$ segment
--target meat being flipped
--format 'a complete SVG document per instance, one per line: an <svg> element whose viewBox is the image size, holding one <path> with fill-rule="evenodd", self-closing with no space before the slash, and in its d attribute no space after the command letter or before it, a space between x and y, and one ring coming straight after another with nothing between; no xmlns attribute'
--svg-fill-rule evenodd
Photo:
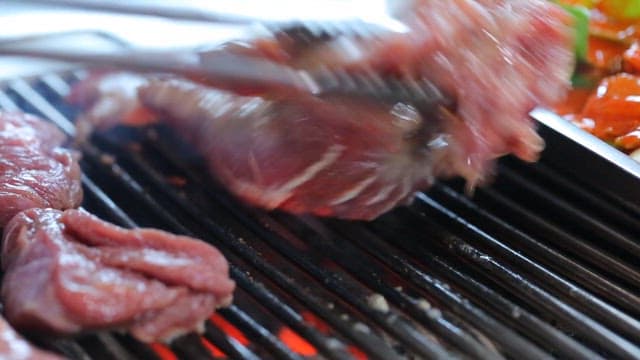
<svg viewBox="0 0 640 360"><path fill-rule="evenodd" d="M62 357L37 349L30 344L18 334L15 331L4 319L0 318L0 359L13 360L62 360Z"/></svg>
<svg viewBox="0 0 640 360"><path fill-rule="evenodd" d="M65 139L64 134L53 125L34 116L22 113L0 113L0 229L15 215L22 210L39 207L46 208L65 209L78 207L82 199L82 191L77 152L60 147Z"/></svg>
<svg viewBox="0 0 640 360"><path fill-rule="evenodd" d="M512 153L524 160L535 161L544 144L536 133L528 113L536 106L548 106L564 96L569 87L569 80L574 66L573 35L569 26L572 20L562 8L547 0L410 0L396 2L395 14L410 30L407 34L395 35L370 41L350 41L339 38L300 52L295 46L296 56L290 60L297 66L309 69L320 65L346 68L372 67L384 73L427 77L446 93L457 98L457 116L460 122L448 122L446 132L450 134L456 153L452 158L455 173L463 175L472 183L481 180L490 166L489 162L498 156Z"/></svg>
<svg viewBox="0 0 640 360"><path fill-rule="evenodd" d="M556 101L568 88L574 60L569 16L556 5L544 0L414 0L394 13L412 31L364 40L345 37L302 44L283 37L258 41L247 47L230 45L219 51L239 52L252 56L262 56L310 71L322 67L343 71L373 70L388 76L426 77L456 99L456 109L431 113L418 112L411 104L384 104L344 98L281 97L270 94L239 96L209 88L205 85L178 79L153 79L139 87L139 98L144 106L158 113L197 147L206 159L211 171L232 193L254 205L269 209L355 219L372 219L397 205L410 201L416 192L425 188L441 177L463 176L471 187L490 179L494 159L505 154L513 154L526 161L535 161L544 144L528 114L535 106L544 106ZM203 61L217 53L213 51L203 57Z"/></svg>
<svg viewBox="0 0 640 360"><path fill-rule="evenodd" d="M186 332L203 330L203 322L218 308L230 304L235 284L228 276L228 264L220 252L202 241L153 229L124 229L107 223L81 210L30 209L16 215L7 225L4 231L1 259L4 276L1 293L6 318L16 329L57 334L74 334L84 331L107 329L127 330L140 341L167 341Z"/></svg>

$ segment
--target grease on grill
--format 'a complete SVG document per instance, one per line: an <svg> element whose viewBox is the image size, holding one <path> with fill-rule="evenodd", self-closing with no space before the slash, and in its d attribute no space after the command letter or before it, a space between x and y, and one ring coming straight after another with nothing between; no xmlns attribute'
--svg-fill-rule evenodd
<svg viewBox="0 0 640 360"><path fill-rule="evenodd" d="M380 294L371 294L367 299L367 301L370 307L380 312L385 313L389 312L390 307L386 299Z"/></svg>

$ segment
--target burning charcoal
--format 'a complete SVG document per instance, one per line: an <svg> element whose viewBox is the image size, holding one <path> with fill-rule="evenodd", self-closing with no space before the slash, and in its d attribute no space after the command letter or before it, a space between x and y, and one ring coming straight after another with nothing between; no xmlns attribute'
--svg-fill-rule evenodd
<svg viewBox="0 0 640 360"><path fill-rule="evenodd" d="M106 329L127 330L140 341L168 341L186 332L202 330L203 323L217 308L231 304L234 282L228 278L228 265L222 254L213 247L198 240L151 229L127 230L105 222L81 210L30 209L15 216L5 228L2 251L2 267L5 272L1 293L7 319L18 329L48 333L71 334L87 331Z"/></svg>
<svg viewBox="0 0 640 360"><path fill-rule="evenodd" d="M53 125L33 116L20 113L0 113L0 228L4 226L13 216L23 210L36 207L63 209L78 207L82 198L82 192L78 162L78 153L60 147L66 137Z"/></svg>

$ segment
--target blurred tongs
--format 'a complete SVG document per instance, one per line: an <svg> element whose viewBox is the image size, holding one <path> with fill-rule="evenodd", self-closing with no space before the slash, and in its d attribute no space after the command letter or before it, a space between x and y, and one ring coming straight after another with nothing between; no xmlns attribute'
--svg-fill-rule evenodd
<svg viewBox="0 0 640 360"><path fill-rule="evenodd" d="M204 56L196 51L152 52L129 48L108 52L89 49L73 49L60 46L42 46L44 38L55 36L48 34L33 37L0 41L0 55L15 55L51 59L88 65L124 68L138 71L172 73L204 81L213 86L238 92L253 91L262 91L285 96L296 96L300 94L309 94L317 96L331 96L335 95L370 98L381 101L409 103L424 110L431 110L442 105L449 106L451 102L436 86L426 79L400 79L382 77L370 69L356 72L325 68L309 71L297 69L267 60L220 51L209 52ZM234 23L258 23L270 25L274 29L293 27L302 28L317 36L346 34L360 38L377 36L383 32L404 31L378 20L373 22L348 15L332 20L317 18L313 20L299 18L270 20L257 14L223 11L202 10L164 5L160 2L146 3L138 1L124 2L93 0L21 0L22 4L26 2L58 5L131 14L162 16L185 20Z"/></svg>
<svg viewBox="0 0 640 360"><path fill-rule="evenodd" d="M169 52L147 51L127 49L107 52L67 48L60 46L26 46L23 42L0 41L0 55L10 55L40 58L77 63L95 67L121 68L144 72L171 73L202 81L212 86L241 93L258 91L289 97L307 94L318 96L344 96L366 98L387 102L402 102L409 103L426 110L439 106L448 106L450 101L433 83L426 79L407 79L385 78L372 71L347 71L336 69L323 68L312 71L300 70L264 59L235 54L224 51L207 52L205 56L197 52Z"/></svg>

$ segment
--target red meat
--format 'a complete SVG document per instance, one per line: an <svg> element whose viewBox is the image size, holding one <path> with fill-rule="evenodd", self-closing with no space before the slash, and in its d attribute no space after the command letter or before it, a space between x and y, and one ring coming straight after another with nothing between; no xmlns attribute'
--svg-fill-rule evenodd
<svg viewBox="0 0 640 360"><path fill-rule="evenodd" d="M65 138L63 133L53 125L33 116L20 113L0 113L0 228L4 226L14 215L23 210L39 207L44 208L67 209L79 206L82 199L82 191L80 178L81 174L78 164L78 154L70 150L60 147Z"/></svg>
<svg viewBox="0 0 640 360"><path fill-rule="evenodd" d="M233 193L252 204L265 208L346 218L370 219L404 201L410 200L416 188L422 188L429 184L440 171L438 163L449 154L445 136L437 132L436 122L425 127L422 117L410 108L400 105L393 107L346 100L324 100L312 98L270 101L255 97L242 97L226 93L184 80L151 81L149 85L141 89L140 96L145 105L165 115L167 121L204 154L210 169Z"/></svg>
<svg viewBox="0 0 640 360"><path fill-rule="evenodd" d="M202 329L203 322L217 308L230 304L235 283L228 278L228 265L221 253L211 246L198 240L151 229L127 230L107 223L81 210L30 209L15 216L5 228L1 258L5 273L1 293L7 319L18 329L63 334L72 334L87 330L116 329L128 330L141 341L167 341L186 332Z"/></svg>
<svg viewBox="0 0 640 360"><path fill-rule="evenodd" d="M63 358L56 355L35 348L14 331L8 323L2 318L0 318L0 359L15 360L60 360Z"/></svg>

